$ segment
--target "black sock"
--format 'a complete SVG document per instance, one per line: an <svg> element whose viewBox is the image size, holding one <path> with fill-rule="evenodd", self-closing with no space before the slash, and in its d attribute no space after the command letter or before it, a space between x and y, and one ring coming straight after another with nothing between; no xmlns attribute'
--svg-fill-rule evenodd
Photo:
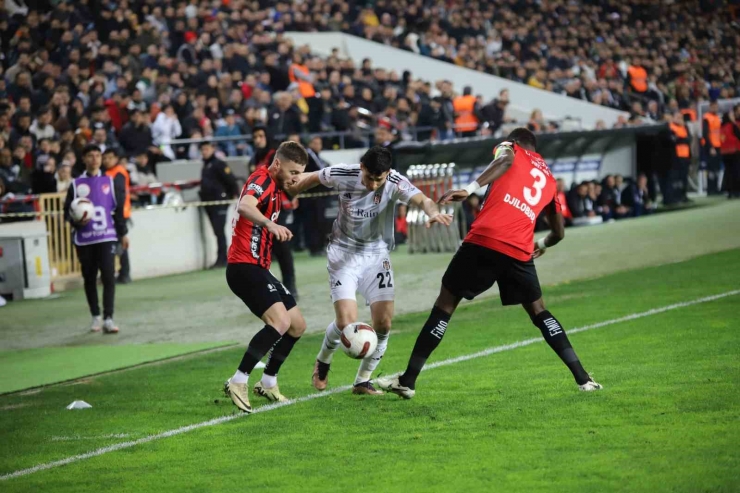
<svg viewBox="0 0 740 493"><path fill-rule="evenodd" d="M238 368L241 371L246 374L250 374L256 365L275 344L281 338L281 334L273 327L269 325L265 325L251 340L247 349Z"/></svg>
<svg viewBox="0 0 740 493"><path fill-rule="evenodd" d="M281 338L272 349L271 353L265 368L264 373L270 376L277 376L278 373L282 365L289 355L295 344L299 339L301 337L294 337L286 333Z"/></svg>
<svg viewBox="0 0 740 493"><path fill-rule="evenodd" d="M432 310L429 317L421 331L418 337L411 355L406 371L399 378L399 382L403 385L412 389L415 389L415 382L424 365L431 354L437 347L440 343L448 325L451 315L447 313L435 306Z"/></svg>
<svg viewBox="0 0 740 493"><path fill-rule="evenodd" d="M567 337L563 328L559 322L552 315L549 311L543 311L534 318L533 322L540 330L544 338L548 344L568 367L572 373L577 383L582 385L591 379L581 364Z"/></svg>

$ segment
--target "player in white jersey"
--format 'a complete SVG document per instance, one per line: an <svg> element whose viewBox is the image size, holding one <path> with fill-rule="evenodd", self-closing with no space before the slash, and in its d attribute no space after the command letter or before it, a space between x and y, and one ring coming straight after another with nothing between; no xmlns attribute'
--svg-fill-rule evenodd
<svg viewBox="0 0 740 493"><path fill-rule="evenodd" d="M383 393L374 388L370 381L372 373L377 367L387 347L394 307L394 293L395 283L389 253L393 248L395 204L399 202L412 204L422 209L429 217L427 228L434 222L449 226L453 219L451 215L440 213L436 204L399 173L391 169L391 155L389 150L376 145L364 154L359 165L337 165L311 173L305 173L294 187L287 191L293 195L322 184L339 192L339 213L333 227L327 252L330 289L335 311L335 321L329 325L315 365L312 381L316 390L324 390L328 383L328 372L334 354L340 342L341 330L346 326L357 321L358 310L355 293L360 292L370 307L373 327L379 337L376 351L361 361L352 393L374 395Z"/></svg>

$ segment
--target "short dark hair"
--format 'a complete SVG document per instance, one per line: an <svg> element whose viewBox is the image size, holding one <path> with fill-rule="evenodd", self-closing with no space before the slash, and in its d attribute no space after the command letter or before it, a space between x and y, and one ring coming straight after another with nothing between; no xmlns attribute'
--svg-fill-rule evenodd
<svg viewBox="0 0 740 493"><path fill-rule="evenodd" d="M512 130L506 139L512 141L520 145L536 150L536 138L534 134L528 129L524 127L519 127Z"/></svg>
<svg viewBox="0 0 740 493"><path fill-rule="evenodd" d="M109 147L107 147L105 151L104 150L103 155L110 154L112 154L118 157L118 153L115 148Z"/></svg>
<svg viewBox="0 0 740 493"><path fill-rule="evenodd" d="M304 167L308 162L308 155L306 150L300 143L292 141L285 141L277 149L275 157L278 159L288 161L292 161Z"/></svg>
<svg viewBox="0 0 740 493"><path fill-rule="evenodd" d="M371 148L361 157L360 162L371 175L377 176L390 170L392 166L392 154L387 148L380 146L375 146Z"/></svg>
<svg viewBox="0 0 740 493"><path fill-rule="evenodd" d="M96 152L94 151L100 152L100 148L96 145L92 144L89 144L84 147L82 152L82 156L85 156L91 152Z"/></svg>
<svg viewBox="0 0 740 493"><path fill-rule="evenodd" d="M208 140L204 140L198 143L198 148L202 148L203 146L210 145L214 145L212 141Z"/></svg>

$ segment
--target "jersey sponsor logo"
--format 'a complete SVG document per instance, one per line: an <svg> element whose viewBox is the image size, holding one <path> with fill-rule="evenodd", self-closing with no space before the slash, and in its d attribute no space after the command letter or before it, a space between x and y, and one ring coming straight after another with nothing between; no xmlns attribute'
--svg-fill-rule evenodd
<svg viewBox="0 0 740 493"><path fill-rule="evenodd" d="M250 248L253 258L258 259L260 258L259 253L259 249L261 238L261 233L262 229L260 226L254 225L251 240Z"/></svg>
<svg viewBox="0 0 740 493"><path fill-rule="evenodd" d="M250 190L254 191L258 196L262 195L264 192L263 188L259 185L255 183L250 183L247 189Z"/></svg>
<svg viewBox="0 0 740 493"><path fill-rule="evenodd" d="M352 197L351 192L350 194L349 192L344 194L344 198L350 200Z"/></svg>
<svg viewBox="0 0 740 493"><path fill-rule="evenodd" d="M363 218L374 218L378 216L380 212L374 211L370 211L360 208L355 208L345 205L343 208L344 212L348 215Z"/></svg>
<svg viewBox="0 0 740 493"><path fill-rule="evenodd" d="M536 216L534 211L530 207L530 206L521 200L515 197L512 197L508 192L504 198L504 202L511 205L525 214L529 218L532 223L534 223Z"/></svg>
<svg viewBox="0 0 740 493"><path fill-rule="evenodd" d="M277 290L276 286L270 283L271 284L267 284L267 285L269 292L277 292Z"/></svg>
<svg viewBox="0 0 740 493"><path fill-rule="evenodd" d="M340 280L332 280L331 283L331 287L334 288L342 286L342 284Z"/></svg>

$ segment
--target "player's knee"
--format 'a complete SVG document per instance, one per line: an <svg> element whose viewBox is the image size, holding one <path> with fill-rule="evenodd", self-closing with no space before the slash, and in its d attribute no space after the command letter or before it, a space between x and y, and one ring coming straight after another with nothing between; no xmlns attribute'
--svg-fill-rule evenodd
<svg viewBox="0 0 740 493"><path fill-rule="evenodd" d="M304 318L300 316L298 320L293 320L290 327L288 331L289 335L296 338L301 337L305 331L307 326Z"/></svg>
<svg viewBox="0 0 740 493"><path fill-rule="evenodd" d="M291 321L290 317L287 312L283 314L274 315L263 319L266 323L276 329L281 335L286 333L290 329L291 325Z"/></svg>
<svg viewBox="0 0 740 493"><path fill-rule="evenodd" d="M391 328L392 322L392 318L389 316L385 316L373 322L375 331L380 334L385 334L389 333Z"/></svg>

